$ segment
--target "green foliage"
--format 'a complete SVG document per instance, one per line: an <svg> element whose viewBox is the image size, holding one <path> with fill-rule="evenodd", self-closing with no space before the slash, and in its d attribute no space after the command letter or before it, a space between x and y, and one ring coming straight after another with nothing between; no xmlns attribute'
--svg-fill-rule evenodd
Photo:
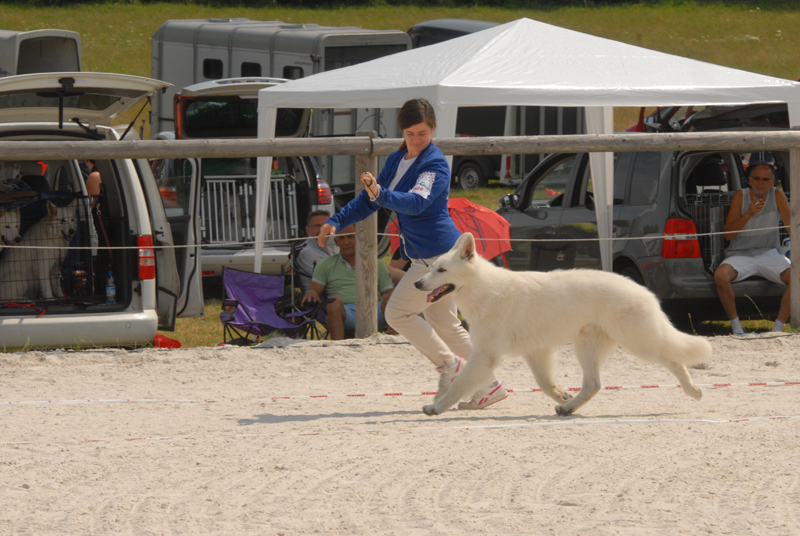
<svg viewBox="0 0 800 536"><path fill-rule="evenodd" d="M338 8L352 7L409 6L423 8L445 8L452 9L486 7L506 9L533 9L550 10L573 7L596 8L643 5L648 7L698 5L711 6L715 5L730 6L758 7L762 9L799 9L796 0L607 0L174 0L169 4L189 6L193 5L220 8ZM4 3L24 7L61 7L85 5L146 5L164 3L163 0L17 0Z"/></svg>

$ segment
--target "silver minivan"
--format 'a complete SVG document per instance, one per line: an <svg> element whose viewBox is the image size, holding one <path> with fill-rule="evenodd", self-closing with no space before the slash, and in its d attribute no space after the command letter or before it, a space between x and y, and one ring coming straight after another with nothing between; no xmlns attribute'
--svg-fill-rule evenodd
<svg viewBox="0 0 800 536"><path fill-rule="evenodd" d="M194 248L198 230L193 202L183 214L166 215L157 184L146 160L118 159L83 161L43 157L35 160L20 160L7 156L0 158L0 211L11 228L0 252L0 350L64 347L126 346L131 347L153 344L157 329L174 330L176 316L203 316L203 301L199 257ZM170 85L160 81L121 74L76 72L33 74L0 78L0 141L34 140L100 142L134 139L135 133L124 125L111 128L111 119L123 111L145 104L149 95ZM101 175L100 191L87 191L87 178L95 171Z"/></svg>
<svg viewBox="0 0 800 536"><path fill-rule="evenodd" d="M723 260L727 244L722 232L734 193L748 187L746 155L751 151L658 151L622 152L616 155L613 192L613 270L649 288L659 299L664 310L679 328L692 331L692 322L707 320L728 320L717 293L714 272ZM574 268L601 268L600 251L588 154L555 153L548 156L528 176L516 192L501 198L498 212L509 222L513 248L502 260L509 269L545 271ZM697 132L789 129L788 112L784 103L740 106L714 106L695 113L683 125L684 131ZM758 277L752 277L733 284L740 318L775 318L786 286ZM777 187L789 196L789 152L771 151ZM789 235L780 230L782 244Z"/></svg>

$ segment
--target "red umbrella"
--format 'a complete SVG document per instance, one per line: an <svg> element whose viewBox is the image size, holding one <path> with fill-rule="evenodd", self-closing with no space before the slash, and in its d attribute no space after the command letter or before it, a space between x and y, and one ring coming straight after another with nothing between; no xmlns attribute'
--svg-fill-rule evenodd
<svg viewBox="0 0 800 536"><path fill-rule="evenodd" d="M485 258L490 260L507 251L511 251L510 234L510 224L501 216L488 208L475 204L465 198L449 198L448 203L448 210L458 230L463 233L470 232L475 236L478 253ZM391 248L394 252L399 246L399 239L395 236L391 236ZM397 234L397 224L393 221L388 228L388 232L393 235Z"/></svg>

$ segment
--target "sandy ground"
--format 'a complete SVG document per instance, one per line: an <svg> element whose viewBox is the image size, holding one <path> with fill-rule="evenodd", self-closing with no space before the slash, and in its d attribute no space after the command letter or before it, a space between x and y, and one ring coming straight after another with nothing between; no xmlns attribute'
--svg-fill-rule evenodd
<svg viewBox="0 0 800 536"><path fill-rule="evenodd" d="M604 385L633 387L602 391L576 415L566 419L554 415L554 402L538 392L522 360L508 358L497 375L518 392L501 403L481 412L454 411L428 418L420 411L437 379L433 367L402 338L387 336L337 343L276 341L268 348L24 353L0 355L0 534L31 535L80 534L281 535L314 534L414 535L619 534L754 534L797 535L800 529L800 385L750 386L750 382L800 381L800 335L711 338L715 353L707 367L691 371L696 384L735 384L728 387L703 386L704 398L698 403L673 386L678 382L665 370L617 350L603 369ZM580 372L569 346L562 350L557 369L563 387L580 386Z"/></svg>

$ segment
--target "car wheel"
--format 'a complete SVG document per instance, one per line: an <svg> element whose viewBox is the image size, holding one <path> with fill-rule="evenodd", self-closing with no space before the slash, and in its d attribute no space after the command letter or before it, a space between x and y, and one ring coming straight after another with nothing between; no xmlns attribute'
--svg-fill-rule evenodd
<svg viewBox="0 0 800 536"><path fill-rule="evenodd" d="M645 286L644 281L639 271L636 267L632 266L627 266L619 272L621 275L630 279L641 286Z"/></svg>
<svg viewBox="0 0 800 536"><path fill-rule="evenodd" d="M467 162L460 166L458 173L458 179L459 187L464 190L472 190L477 188L486 187L488 182L486 178L477 164L473 162Z"/></svg>

